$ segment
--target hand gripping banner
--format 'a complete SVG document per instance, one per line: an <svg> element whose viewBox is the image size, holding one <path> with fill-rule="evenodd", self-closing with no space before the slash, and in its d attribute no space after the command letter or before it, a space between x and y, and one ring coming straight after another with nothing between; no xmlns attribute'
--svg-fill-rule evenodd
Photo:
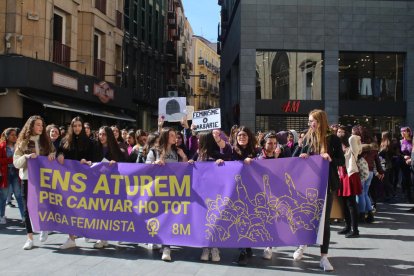
<svg viewBox="0 0 414 276"><path fill-rule="evenodd" d="M245 247L288 246L317 243L318 229L323 227L323 214L328 178L328 163L319 156L314 156L307 159L295 158L268 160L255 160L249 166L236 161L219 166L212 162L181 163L167 164L163 166L155 165L121 163L110 165L106 163L97 163L90 167L71 160L65 160L64 166L43 156L29 160L29 174L28 207L34 230L51 230L97 239L143 243L152 243L200 247Z"/></svg>

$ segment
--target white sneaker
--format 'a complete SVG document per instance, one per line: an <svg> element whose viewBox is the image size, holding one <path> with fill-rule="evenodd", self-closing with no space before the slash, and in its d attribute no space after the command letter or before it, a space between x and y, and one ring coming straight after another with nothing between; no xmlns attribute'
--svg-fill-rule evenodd
<svg viewBox="0 0 414 276"><path fill-rule="evenodd" d="M39 241L41 242L45 242L48 238L49 232L47 231L42 231L40 232Z"/></svg>
<svg viewBox="0 0 414 276"><path fill-rule="evenodd" d="M7 223L6 216L2 216L4 217L0 217L0 224L6 224Z"/></svg>
<svg viewBox="0 0 414 276"><path fill-rule="evenodd" d="M307 245L300 245L296 250L293 255L293 259L296 261L301 260L303 257L304 251L307 247Z"/></svg>
<svg viewBox="0 0 414 276"><path fill-rule="evenodd" d="M76 247L76 243L75 240L73 240L69 238L68 238L66 242L62 244L59 248L62 249L67 249Z"/></svg>
<svg viewBox="0 0 414 276"><path fill-rule="evenodd" d="M220 257L219 250L218 248L212 248L211 251L211 256L212 256L211 258L213 262L218 262L220 261Z"/></svg>
<svg viewBox="0 0 414 276"><path fill-rule="evenodd" d="M84 236L84 241L85 243L89 243L90 241L90 239L85 237Z"/></svg>
<svg viewBox="0 0 414 276"><path fill-rule="evenodd" d="M320 263L320 267L324 269L324 271L333 271L334 269L333 267L326 256L325 256L321 258Z"/></svg>
<svg viewBox="0 0 414 276"><path fill-rule="evenodd" d="M98 240L94 245L93 247L98 249L106 247L108 247L109 244L108 243L106 240Z"/></svg>
<svg viewBox="0 0 414 276"><path fill-rule="evenodd" d="M202 261L208 261L209 259L210 252L210 248L203 248L203 249L200 259Z"/></svg>
<svg viewBox="0 0 414 276"><path fill-rule="evenodd" d="M32 249L34 244L33 241L34 240L28 239L27 240L22 248L25 250L30 250Z"/></svg>
<svg viewBox="0 0 414 276"><path fill-rule="evenodd" d="M169 247L165 247L163 250L162 258L160 258L164 261L171 261L171 251Z"/></svg>
<svg viewBox="0 0 414 276"><path fill-rule="evenodd" d="M154 250L161 249L161 245L157 244L148 243L147 246L148 249L150 250Z"/></svg>
<svg viewBox="0 0 414 276"><path fill-rule="evenodd" d="M268 247L264 249L263 256L262 254L263 259L270 260L272 259L272 256L273 252L272 247Z"/></svg>

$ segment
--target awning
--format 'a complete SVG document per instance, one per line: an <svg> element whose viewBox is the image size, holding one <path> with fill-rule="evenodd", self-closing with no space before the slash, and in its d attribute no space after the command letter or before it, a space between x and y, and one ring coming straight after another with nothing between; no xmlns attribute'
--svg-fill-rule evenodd
<svg viewBox="0 0 414 276"><path fill-rule="evenodd" d="M114 112L105 110L101 110L95 107L88 106L76 103L70 103L48 97L48 98L36 95L30 95L23 93L19 93L19 95L30 100L37 102L41 104L46 108L49 108L69 111L87 115L102 117L132 122L136 122L135 119L125 114L118 112Z"/></svg>

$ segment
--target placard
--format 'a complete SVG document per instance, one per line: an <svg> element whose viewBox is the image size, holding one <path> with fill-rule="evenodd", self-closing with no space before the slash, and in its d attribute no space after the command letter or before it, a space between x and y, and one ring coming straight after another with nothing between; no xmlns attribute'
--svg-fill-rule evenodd
<svg viewBox="0 0 414 276"><path fill-rule="evenodd" d="M178 122L187 114L186 107L186 98L184 97L171 97L167 98L159 98L159 117L163 118L165 120L163 121L174 122Z"/></svg>
<svg viewBox="0 0 414 276"><path fill-rule="evenodd" d="M217 108L213 109L197 111L194 111L193 116L193 124L196 125L196 129L197 131L201 131L215 129L221 128L221 121L220 108Z"/></svg>

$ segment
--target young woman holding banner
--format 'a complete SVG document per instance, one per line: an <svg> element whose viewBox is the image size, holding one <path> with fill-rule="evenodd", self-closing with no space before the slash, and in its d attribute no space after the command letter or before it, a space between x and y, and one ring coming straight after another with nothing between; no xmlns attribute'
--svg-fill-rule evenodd
<svg viewBox="0 0 414 276"><path fill-rule="evenodd" d="M109 165L112 165L118 162L125 162L126 157L119 147L118 143L111 128L107 126L103 126L99 129L98 136L98 141L94 151L94 155L93 160L95 162L100 162L105 159L109 161ZM104 240L99 240L94 244L94 248L99 248L97 249L103 248L109 246L108 241Z"/></svg>
<svg viewBox="0 0 414 276"><path fill-rule="evenodd" d="M239 160L244 162L244 164L250 164L253 159L256 158L260 151L260 149L256 147L256 139L251 130L245 126L241 126L234 132L234 142L233 147L232 160ZM251 248L240 248L240 253L237 261L238 265L243 266L247 265L248 256L250 258L253 254Z"/></svg>
<svg viewBox="0 0 414 276"><path fill-rule="evenodd" d="M165 163L182 162L186 162L188 161L187 157L182 149L176 147L176 133L174 129L170 128L163 128L160 134L159 144L155 151L150 150L147 156L146 163L149 164L164 165ZM171 261L171 250L169 245L163 245L162 248L163 253L162 256L162 260L167 261Z"/></svg>
<svg viewBox="0 0 414 276"><path fill-rule="evenodd" d="M91 163L93 152L93 141L87 137L83 121L80 117L73 118L69 127L67 133L63 139L62 139L57 152L57 159L60 164L64 165L64 159L68 159L80 161L82 165L83 164L91 165ZM60 249L66 249L76 247L75 236L70 234L69 237L65 243L60 246ZM47 232L42 232L40 238L42 242L46 241L48 234Z"/></svg>
<svg viewBox="0 0 414 276"><path fill-rule="evenodd" d="M316 110L309 112L309 119L308 123L309 127L308 131L304 138L303 146L299 157L303 158L307 158L311 155L319 155L325 160L329 161L329 173L327 194L326 198L325 219L324 224L323 243L320 248L321 254L320 267L324 269L324 271L333 271L334 269L327 257L330 239L330 216L333 199L332 194L338 190L339 186L338 166L345 166L345 159L340 140L335 134L330 133L327 118L327 114L322 110ZM303 258L303 253L307 246L302 244L294 253L293 256L294 260L299 260Z"/></svg>
<svg viewBox="0 0 414 276"><path fill-rule="evenodd" d="M225 154L221 153L219 144L221 140L220 136L214 136L212 131L203 131L198 134L198 150L196 154L188 162L192 164L196 161L201 162L209 161L214 162L219 165L229 158ZM208 261L211 253L211 260L214 262L220 262L220 256L218 248L209 248L205 247L207 248L203 248L202 254L200 258L203 261Z"/></svg>
<svg viewBox="0 0 414 276"><path fill-rule="evenodd" d="M27 240L22 249L29 250L33 248L33 232L27 206L28 192L28 177L27 160L30 158L36 158L40 155L44 156L48 156L49 160L55 160L55 149L48 136L45 129L45 125L42 117L35 115L28 119L20 133L16 143L13 159L13 163L16 168L19 169L19 175L23 182L23 193L24 217L27 235Z"/></svg>

